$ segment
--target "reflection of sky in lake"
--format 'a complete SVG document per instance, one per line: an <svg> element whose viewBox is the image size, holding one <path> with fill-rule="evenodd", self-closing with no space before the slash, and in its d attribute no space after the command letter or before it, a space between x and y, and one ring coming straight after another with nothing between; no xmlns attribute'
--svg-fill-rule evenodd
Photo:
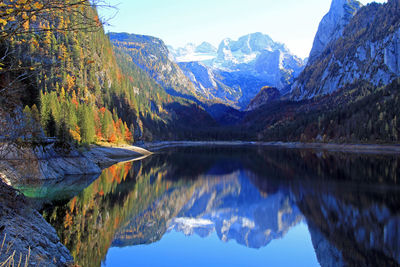
<svg viewBox="0 0 400 267"><path fill-rule="evenodd" d="M252 249L238 244L233 240L225 243L220 240L215 232L206 238L202 238L196 235L186 236L181 233L173 231L164 235L161 241L148 245L144 245L121 248L111 248L108 252L105 263L102 265L107 267L116 266L122 267L127 266L209 266L244 266L248 267L257 266L319 266L306 223L301 223L294 227L281 239L274 240L267 246L260 249Z"/></svg>
<svg viewBox="0 0 400 267"><path fill-rule="evenodd" d="M79 265L87 267L99 267L102 260L105 267L118 266L312 266L320 264L324 266L398 266L400 258L400 188L397 181L400 181L400 157L396 155L371 155L246 147L173 148L136 163L119 164L109 168L91 185L67 203L59 202L44 209L45 218L53 225Z"/></svg>

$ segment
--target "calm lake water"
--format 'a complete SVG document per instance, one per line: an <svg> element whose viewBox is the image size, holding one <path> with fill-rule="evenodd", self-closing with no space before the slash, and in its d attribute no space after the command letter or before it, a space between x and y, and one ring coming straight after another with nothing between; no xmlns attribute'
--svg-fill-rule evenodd
<svg viewBox="0 0 400 267"><path fill-rule="evenodd" d="M56 229L62 241L70 250L79 266L175 266L392 266L400 265L400 190L397 182L400 177L400 157L387 155L365 155L254 147L190 147L186 148L169 148L142 161L118 164L104 171L100 177L75 195L70 187L67 195L48 190L26 191L42 204L42 214Z"/></svg>

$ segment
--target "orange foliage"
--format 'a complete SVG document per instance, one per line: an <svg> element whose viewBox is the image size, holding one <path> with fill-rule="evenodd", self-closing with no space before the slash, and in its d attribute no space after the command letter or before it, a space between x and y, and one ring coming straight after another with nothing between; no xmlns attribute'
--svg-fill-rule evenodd
<svg viewBox="0 0 400 267"><path fill-rule="evenodd" d="M114 165L112 166L107 170L109 170L111 174L112 180L113 182L115 175L116 177L117 167L118 166Z"/></svg>
<svg viewBox="0 0 400 267"><path fill-rule="evenodd" d="M65 218L64 224L64 228L70 228L72 225L73 224L72 217L69 212L67 212Z"/></svg>
<svg viewBox="0 0 400 267"><path fill-rule="evenodd" d="M129 172L132 168L132 164L133 165L131 161L130 163L126 163L124 166L124 180L125 180Z"/></svg>
<svg viewBox="0 0 400 267"><path fill-rule="evenodd" d="M115 134L116 133L111 133L113 134L109 137L108 141L111 143L114 143L118 140Z"/></svg>
<svg viewBox="0 0 400 267"><path fill-rule="evenodd" d="M125 141L129 143L133 142L133 136L131 132L128 128L128 127L125 126L125 138L124 136Z"/></svg>
<svg viewBox="0 0 400 267"><path fill-rule="evenodd" d="M73 91L72 96L72 101L71 99L72 103L76 106L77 109L79 104L80 103L78 103L75 91Z"/></svg>
<svg viewBox="0 0 400 267"><path fill-rule="evenodd" d="M101 122L98 112L96 112L94 113L95 129L96 137L97 141L99 141L103 140Z"/></svg>
<svg viewBox="0 0 400 267"><path fill-rule="evenodd" d="M75 197L71 200L70 205L69 203L71 213L73 213L73 211L74 211L77 200L77 197Z"/></svg>

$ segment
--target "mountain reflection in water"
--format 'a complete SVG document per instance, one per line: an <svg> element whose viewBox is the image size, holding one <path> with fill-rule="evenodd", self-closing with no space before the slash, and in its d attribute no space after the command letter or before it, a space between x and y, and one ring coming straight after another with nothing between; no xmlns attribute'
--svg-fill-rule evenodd
<svg viewBox="0 0 400 267"><path fill-rule="evenodd" d="M321 266L396 266L400 264L400 197L397 180L400 174L399 157L387 155L381 156L322 152L250 147L170 148L140 162L118 164L104 171L96 181L71 200L56 202L43 208L43 215L56 229L60 237L70 250L77 263L82 266L100 266L105 259L105 266L110 266L105 258L110 247L131 247L146 244L157 244L167 233L180 232L188 236L199 236L205 240L215 234L223 242L231 241L241 245L244 249L257 249L261 253L271 245L271 241L284 239L288 232L301 223L307 223L314 249L310 254L310 265L316 257ZM296 240L295 248L303 246L304 240ZM277 257L285 257L292 248L288 248ZM134 264L135 258L125 255L126 260ZM247 258L248 266L253 266L252 259ZM181 266L177 263L171 266Z"/></svg>

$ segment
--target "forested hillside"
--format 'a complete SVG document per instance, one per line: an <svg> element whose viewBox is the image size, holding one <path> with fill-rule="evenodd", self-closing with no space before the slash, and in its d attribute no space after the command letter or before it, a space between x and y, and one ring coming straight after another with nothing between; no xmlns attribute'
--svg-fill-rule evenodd
<svg viewBox="0 0 400 267"><path fill-rule="evenodd" d="M50 11L39 1L24 1L31 6L16 5L23 10L7 21L1 22L4 37L1 42L1 52L4 57L2 62L1 79L2 123L7 124L0 136L10 137L16 127L9 125L18 124L19 134L13 138L41 142L45 136L56 137L63 144L73 141L82 144L88 144L96 142L131 143L135 140L147 140L175 138L183 138L193 135L199 125L206 127L215 126L214 120L200 107L193 102L171 95L141 68L133 62L129 55L118 49L114 50L109 38L105 34L95 9L85 1L80 1L71 6ZM21 30L12 33L17 23L23 23ZM46 9L41 11L42 16L34 16L39 8ZM12 0L7 8L16 7Z"/></svg>
<svg viewBox="0 0 400 267"><path fill-rule="evenodd" d="M48 137L56 136L62 141L68 141L72 139L80 143L91 143L95 141L120 142L132 142L134 129L139 126L133 88L134 84L129 78L117 65L110 42L104 34L96 12L90 5L83 4L71 7L70 10L79 9L79 12L70 12L64 10L48 12L42 11L49 19L36 18L33 12L27 12L21 16L30 16L23 25L24 31L2 41L2 51L9 49L13 51L7 60L19 62L17 68L21 70L23 79L18 79L20 74L7 67L2 74L3 81L7 78L14 83L2 96L3 100L7 102L12 98L20 97L18 104L26 106L24 110L26 123L26 127L37 124L33 128L32 134L34 138L40 136L40 124ZM135 114L134 118L121 118L116 107L116 100L125 100L129 105L130 113ZM85 19L96 23L89 28L84 23L75 29L76 23L83 23ZM33 1L39 6L44 5L39 1ZM19 23L18 17L14 20Z"/></svg>
<svg viewBox="0 0 400 267"><path fill-rule="evenodd" d="M131 34L123 33L109 33L108 35L116 50L118 50L130 56L132 62L148 73L149 76L153 78L172 95L179 95L191 99L196 99L196 97L201 97L190 80L184 74L178 65L171 61L169 57L169 51L163 41L155 37Z"/></svg>
<svg viewBox="0 0 400 267"><path fill-rule="evenodd" d="M358 143L398 143L400 139L400 89L400 81L396 80L385 87L377 88L366 81L350 85L334 94L309 100L298 101L280 101L269 104L248 113L243 123L248 131L258 133L257 138L264 141L317 142Z"/></svg>

